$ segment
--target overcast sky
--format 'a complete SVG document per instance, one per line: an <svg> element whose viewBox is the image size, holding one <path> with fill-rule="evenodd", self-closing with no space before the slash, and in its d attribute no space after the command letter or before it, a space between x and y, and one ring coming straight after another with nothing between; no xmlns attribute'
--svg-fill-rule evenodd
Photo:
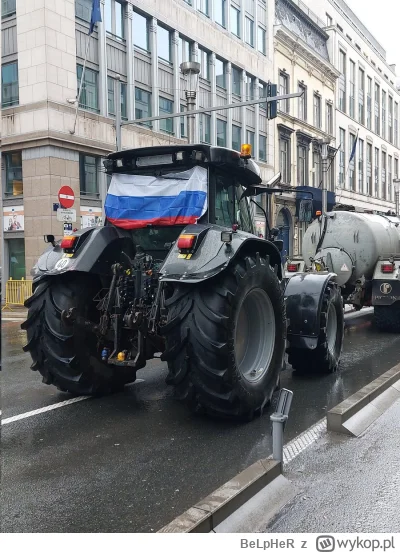
<svg viewBox="0 0 400 553"><path fill-rule="evenodd" d="M389 64L396 63L397 76L400 77L400 0L345 0L349 6L380 43L387 52L387 61Z"/></svg>

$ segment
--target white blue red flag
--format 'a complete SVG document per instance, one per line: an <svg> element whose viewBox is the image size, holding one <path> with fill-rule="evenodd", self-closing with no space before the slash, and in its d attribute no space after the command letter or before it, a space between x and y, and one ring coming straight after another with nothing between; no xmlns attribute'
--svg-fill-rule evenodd
<svg viewBox="0 0 400 553"><path fill-rule="evenodd" d="M166 226L194 224L205 212L207 208L207 188L208 174L205 168L197 166L192 169L159 177L142 175L120 174L113 174L105 203L105 214L108 220L117 227L128 229L144 228L148 226Z"/></svg>

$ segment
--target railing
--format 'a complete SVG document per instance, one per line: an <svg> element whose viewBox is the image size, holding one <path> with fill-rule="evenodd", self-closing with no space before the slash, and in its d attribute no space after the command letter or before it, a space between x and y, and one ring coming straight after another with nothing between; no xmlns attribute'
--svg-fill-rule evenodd
<svg viewBox="0 0 400 553"><path fill-rule="evenodd" d="M2 309L9 308L13 306L23 306L25 302L32 294L32 280L15 280L11 279L6 282L6 293L5 304Z"/></svg>

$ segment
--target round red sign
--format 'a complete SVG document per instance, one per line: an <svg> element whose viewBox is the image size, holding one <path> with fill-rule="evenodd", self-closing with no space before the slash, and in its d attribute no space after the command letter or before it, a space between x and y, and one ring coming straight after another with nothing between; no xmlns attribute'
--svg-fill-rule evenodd
<svg viewBox="0 0 400 553"><path fill-rule="evenodd" d="M75 196L73 191L71 187L65 185L60 188L58 195L58 197L61 207L66 208L71 208L73 205L75 200Z"/></svg>

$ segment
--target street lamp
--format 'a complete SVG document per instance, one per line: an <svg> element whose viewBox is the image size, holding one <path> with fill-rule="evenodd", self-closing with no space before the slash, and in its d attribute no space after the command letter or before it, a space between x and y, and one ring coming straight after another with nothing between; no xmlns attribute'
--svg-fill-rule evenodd
<svg viewBox="0 0 400 553"><path fill-rule="evenodd" d="M198 82L198 78L201 67L200 63L188 61L180 64L180 68L183 75L187 77L187 89L185 90L185 94L187 102L187 108L188 116L187 114L188 128L188 142L193 144L195 141L195 115L189 113L195 110L196 106L196 101Z"/></svg>
<svg viewBox="0 0 400 553"><path fill-rule="evenodd" d="M400 215L400 179L398 178L394 179L393 178L393 182L395 194L395 207L396 213L399 217Z"/></svg>

